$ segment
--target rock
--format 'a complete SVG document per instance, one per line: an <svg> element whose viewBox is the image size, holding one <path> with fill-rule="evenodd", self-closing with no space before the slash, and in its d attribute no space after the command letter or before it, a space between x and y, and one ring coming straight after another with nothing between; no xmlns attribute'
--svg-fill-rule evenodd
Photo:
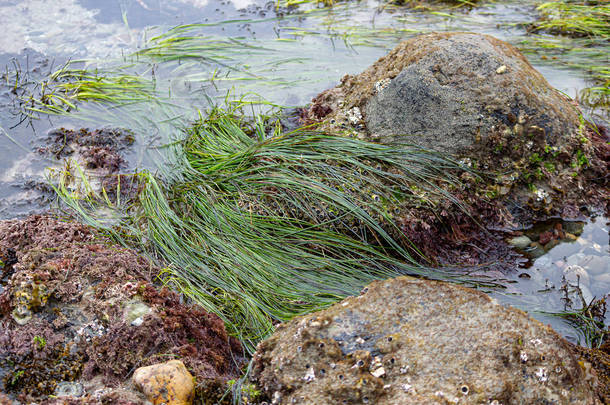
<svg viewBox="0 0 610 405"><path fill-rule="evenodd" d="M536 259L542 256L546 253L543 246L539 243L538 242L534 242L527 248L527 253L531 258Z"/></svg>
<svg viewBox="0 0 610 405"><path fill-rule="evenodd" d="M252 377L268 398L279 404L339 404L344 403L397 404L452 403L478 404L485 403L553 403L600 404L593 391L598 379L582 367L567 342L551 329L516 309L503 307L483 293L447 283L400 277L395 279L371 283L359 297L351 297L325 310L295 319L279 327L273 335L258 346L254 358Z"/></svg>
<svg viewBox="0 0 610 405"><path fill-rule="evenodd" d="M516 248L520 249L524 249L528 247L532 242L530 238L524 235L512 238L508 241L508 243Z"/></svg>
<svg viewBox="0 0 610 405"><path fill-rule="evenodd" d="M181 361L177 360L172 360L165 363L161 363L139 368L134 372L133 379L134 383L146 396L154 405L189 405L193 402L195 391L194 379Z"/></svg>
<svg viewBox="0 0 610 405"><path fill-rule="evenodd" d="M583 232L585 224L584 222L578 221L564 221L562 224L563 230L567 233L568 233L572 234L576 236L580 236Z"/></svg>
<svg viewBox="0 0 610 405"><path fill-rule="evenodd" d="M82 384L73 382L59 382L55 390L55 396L60 397L66 397L64 396L73 397L81 397L84 393L84 389Z"/></svg>
<svg viewBox="0 0 610 405"><path fill-rule="evenodd" d="M143 321L143 316L147 315L151 310L151 308L139 300L136 299L128 301L125 305L124 312L124 318L126 323L132 324L135 322L141 325Z"/></svg>
<svg viewBox="0 0 610 405"><path fill-rule="evenodd" d="M553 239L544 245L544 249L548 252L549 251L555 247L561 244L561 241L557 240L558 239Z"/></svg>
<svg viewBox="0 0 610 405"><path fill-rule="evenodd" d="M569 99L550 86L517 49L507 43L487 35L458 32L426 34L406 40L359 75L343 77L342 84L315 97L310 113L311 118L329 120L350 125L347 112L357 107L362 112L367 135L385 143L398 140L445 153L461 155L494 131L504 128L520 135L529 134L530 138L541 137L550 145L561 146L564 140L576 132L579 124L579 112ZM382 82L385 86L374 86Z"/></svg>
<svg viewBox="0 0 610 405"><path fill-rule="evenodd" d="M573 242L577 240L578 239L576 235L569 233L566 232L562 241L567 242Z"/></svg>
<svg viewBox="0 0 610 405"><path fill-rule="evenodd" d="M539 243L543 245L545 245L549 243L553 238L553 233L550 231L544 231L546 232L542 232L539 236Z"/></svg>

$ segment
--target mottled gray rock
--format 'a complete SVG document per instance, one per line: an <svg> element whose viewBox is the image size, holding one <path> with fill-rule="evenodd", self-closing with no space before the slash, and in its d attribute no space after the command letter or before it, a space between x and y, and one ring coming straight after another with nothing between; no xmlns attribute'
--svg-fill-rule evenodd
<svg viewBox="0 0 610 405"><path fill-rule="evenodd" d="M364 108L366 126L373 137L394 138L404 135L414 135L403 140L420 146L450 153L460 153L471 147L478 139L503 126L511 128L517 125L537 126L543 130L548 142L554 144L565 135L575 132L579 123L577 110L567 98L551 87L517 50L508 44L489 36L469 33L422 35L403 44L404 58L413 57L413 61L409 64L381 90L369 99Z"/></svg>
<svg viewBox="0 0 610 405"><path fill-rule="evenodd" d="M359 297L350 297L326 310L301 317L281 326L270 338L260 344L254 358L253 378L266 395L277 404L450 404L564 404L600 404L593 391L597 379L589 370L587 363L580 363L566 342L550 328L532 319L522 311L503 307L483 293L447 283L400 277L395 279L371 283Z"/></svg>

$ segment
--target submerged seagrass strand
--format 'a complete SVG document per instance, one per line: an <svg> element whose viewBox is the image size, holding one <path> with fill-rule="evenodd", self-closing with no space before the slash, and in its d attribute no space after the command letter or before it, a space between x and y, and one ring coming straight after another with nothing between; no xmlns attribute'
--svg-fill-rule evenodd
<svg viewBox="0 0 610 405"><path fill-rule="evenodd" d="M406 206L433 206L439 200L448 199L460 204L447 190L456 182L450 171L459 169L459 165L438 155L413 148L388 147L348 138L336 137L305 129L283 134L278 128L269 136L261 123L250 129L230 113L214 110L207 120L193 125L179 155L180 165L167 172L165 181L160 182L149 176L147 186L141 196L140 218L145 224L145 236L161 256L172 265L165 274L167 280L207 309L220 315L230 330L252 350L258 341L270 333L275 323L330 305L345 296L356 293L371 280L407 273L443 278L451 277L442 271L421 267L410 254L408 235L403 234L401 239L391 236L402 234L393 222L394 209Z"/></svg>

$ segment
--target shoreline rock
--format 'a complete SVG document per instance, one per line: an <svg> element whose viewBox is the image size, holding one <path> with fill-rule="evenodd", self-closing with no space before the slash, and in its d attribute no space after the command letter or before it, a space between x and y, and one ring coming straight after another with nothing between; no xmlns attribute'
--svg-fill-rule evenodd
<svg viewBox="0 0 610 405"><path fill-rule="evenodd" d="M471 195L494 206L506 220L499 227L557 216L567 219L580 217L580 207L587 206L593 213L608 210L608 173L610 165L610 145L604 141L603 132L588 128L575 102L554 89L517 49L505 42L484 34L457 32L424 34L403 42L360 74L344 76L339 85L318 95L301 115L305 123L318 123L321 130L344 136L353 136L385 144L411 144L460 159L464 167L484 174L479 180L466 175L462 178Z"/></svg>
<svg viewBox="0 0 610 405"><path fill-rule="evenodd" d="M588 363L583 363L565 340L550 328L531 318L522 311L500 305L483 293L447 283L401 277L394 279L376 282L365 288L360 296L350 297L328 309L301 317L279 327L270 338L259 344L254 360L252 377L268 398L279 404L304 403L328 404L347 403L395 404L447 403L479 404L484 403L550 403L601 404L596 394L597 378Z"/></svg>

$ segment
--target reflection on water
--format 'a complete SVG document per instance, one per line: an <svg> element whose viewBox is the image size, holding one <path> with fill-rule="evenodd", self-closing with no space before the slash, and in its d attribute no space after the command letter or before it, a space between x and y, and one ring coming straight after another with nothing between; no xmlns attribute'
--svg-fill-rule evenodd
<svg viewBox="0 0 610 405"><path fill-rule="evenodd" d="M580 338L575 331L558 318L542 314L542 312L556 312L564 310L578 310L589 304L595 299L602 299L610 294L610 246L608 230L608 218L602 216L591 219L588 223L552 221L539 225L524 233L523 239L515 241L532 260L524 267L515 272L508 290L502 294L493 293L500 301L512 304L532 312L534 316L546 323L550 323L555 328L575 342ZM606 324L610 324L610 310L606 315Z"/></svg>

